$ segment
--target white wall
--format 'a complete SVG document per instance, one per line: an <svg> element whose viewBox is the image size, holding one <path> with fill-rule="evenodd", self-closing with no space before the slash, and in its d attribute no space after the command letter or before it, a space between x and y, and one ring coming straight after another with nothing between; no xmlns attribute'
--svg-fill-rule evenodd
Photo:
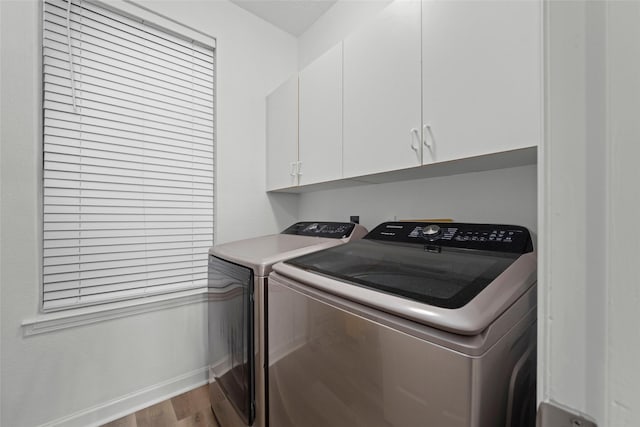
<svg viewBox="0 0 640 427"><path fill-rule="evenodd" d="M537 204L536 165L473 173L379 184L374 184L302 194L300 198L299 214L301 220L325 220L348 221L350 215L359 215L361 224L370 230L381 222L396 219L450 218L460 222L479 222L511 224L524 226L535 232L537 228Z"/></svg>
<svg viewBox="0 0 640 427"><path fill-rule="evenodd" d="M299 68L303 68L340 41L357 28L371 19L380 11L393 1L391 0L339 0L306 31L299 38L298 50Z"/></svg>
<svg viewBox="0 0 640 427"><path fill-rule="evenodd" d="M585 65L587 58L585 30L587 17L584 2L548 2L547 17L548 28L546 57L549 71L546 77L546 135L542 153L542 166L541 232L539 242L543 251L539 259L541 267L539 297L539 391L541 400L547 400L552 396L570 407L584 411L588 408L593 415L602 415L601 398L594 399L598 408L587 403L588 394L604 394L602 371L598 367L603 365L603 350L589 351L586 349L605 348L602 333L589 334L588 320L598 318L603 323L602 305L587 302L586 243L591 243L596 236L587 233L587 151L586 134L587 102ZM597 292L598 287L604 291L603 281L594 277L590 287ZM595 260L594 270L604 271L603 259ZM596 187L593 194L597 192L596 199L601 199L600 189ZM603 213L599 208L595 218ZM591 368L591 374L587 376L587 368ZM598 124L602 128L601 117Z"/></svg>
<svg viewBox="0 0 640 427"><path fill-rule="evenodd" d="M609 295L606 306L609 321L607 331L606 421L603 425L629 427L638 425L640 418L640 370L637 365L640 360L640 334L638 310L640 306L640 283L637 264L640 259L640 227L635 226L640 218L640 176L637 171L640 152L640 2L624 2L607 2L607 50L608 54L607 97L608 112L607 135L609 142L607 146L607 214L609 226L607 252L608 257L607 284Z"/></svg>
<svg viewBox="0 0 640 427"><path fill-rule="evenodd" d="M590 416L602 427L637 427L640 416L640 331L637 314L640 301L637 267L640 256L640 230L635 225L640 217L640 191L637 162L640 157L640 125L638 113L640 104L640 2L549 1L547 5L546 137L542 152L541 177L540 244L542 248L539 283L539 400L554 402Z"/></svg>
<svg viewBox="0 0 640 427"><path fill-rule="evenodd" d="M39 212L41 155L40 82L40 1L13 1L1 0L0 5L1 57L1 191L0 196L1 236L0 292L1 298L1 425L8 427L35 426L72 416L62 425L89 425L100 417L117 415L112 411L131 409L120 406L146 399L162 398L206 379L206 306L203 302L27 337L23 335L22 321L37 316L40 281L41 219ZM296 197L288 195L266 196L264 192L265 158L265 95L298 68L296 39L226 1L143 1L145 6L217 38L218 146L217 242L275 231L292 222L297 214Z"/></svg>

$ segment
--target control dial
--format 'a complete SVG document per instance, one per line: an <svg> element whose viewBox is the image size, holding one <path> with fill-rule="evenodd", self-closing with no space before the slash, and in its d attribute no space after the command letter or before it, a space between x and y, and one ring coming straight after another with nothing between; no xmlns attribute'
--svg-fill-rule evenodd
<svg viewBox="0 0 640 427"><path fill-rule="evenodd" d="M432 224L427 226L422 229L422 236L429 240L436 240L442 233L441 227L435 224Z"/></svg>

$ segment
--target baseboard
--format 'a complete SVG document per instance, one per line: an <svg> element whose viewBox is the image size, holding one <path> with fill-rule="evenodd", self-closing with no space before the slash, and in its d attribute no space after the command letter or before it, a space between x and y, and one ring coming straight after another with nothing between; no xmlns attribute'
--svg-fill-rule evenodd
<svg viewBox="0 0 640 427"><path fill-rule="evenodd" d="M96 427L112 421L142 409L173 397L208 383L208 368L204 367L128 394L121 396L117 398L58 419L41 425L38 427Z"/></svg>
<svg viewBox="0 0 640 427"><path fill-rule="evenodd" d="M208 377L211 382L215 378L220 376L229 371L233 367L230 355L228 355L208 366Z"/></svg>

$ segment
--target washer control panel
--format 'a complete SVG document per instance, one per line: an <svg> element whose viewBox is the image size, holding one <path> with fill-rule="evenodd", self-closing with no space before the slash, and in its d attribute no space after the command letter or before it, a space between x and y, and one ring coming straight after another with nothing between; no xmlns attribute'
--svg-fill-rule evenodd
<svg viewBox="0 0 640 427"><path fill-rule="evenodd" d="M525 253L533 250L530 232L522 226L486 224L458 223L431 223L409 222L387 222L381 224L371 231L365 238L367 239L433 245L439 247L451 247L482 250Z"/></svg>
<svg viewBox="0 0 640 427"><path fill-rule="evenodd" d="M286 234L330 238L335 238L340 239L350 236L355 227L355 223L339 222L299 222L292 225L282 232L282 234Z"/></svg>

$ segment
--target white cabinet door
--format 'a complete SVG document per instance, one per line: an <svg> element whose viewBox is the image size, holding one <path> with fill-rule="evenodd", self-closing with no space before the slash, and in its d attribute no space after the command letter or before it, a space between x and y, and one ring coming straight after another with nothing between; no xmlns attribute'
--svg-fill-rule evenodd
<svg viewBox="0 0 640 427"><path fill-rule="evenodd" d="M383 10L378 17L346 38L344 42L344 111L343 169L345 178L421 165L419 136L421 123L420 12L420 1L402 0L393 3Z"/></svg>
<svg viewBox="0 0 640 427"><path fill-rule="evenodd" d="M342 43L339 43L307 67L301 71L299 85L300 92L299 105L299 184L302 185L333 180L342 178Z"/></svg>
<svg viewBox="0 0 640 427"><path fill-rule="evenodd" d="M266 97L267 119L267 190L281 189L297 185L298 137L298 78L296 74Z"/></svg>
<svg viewBox="0 0 640 427"><path fill-rule="evenodd" d="M538 145L541 134L541 2L528 0L508 1L440 1L424 0L423 5L423 85L424 163L444 161Z"/></svg>

